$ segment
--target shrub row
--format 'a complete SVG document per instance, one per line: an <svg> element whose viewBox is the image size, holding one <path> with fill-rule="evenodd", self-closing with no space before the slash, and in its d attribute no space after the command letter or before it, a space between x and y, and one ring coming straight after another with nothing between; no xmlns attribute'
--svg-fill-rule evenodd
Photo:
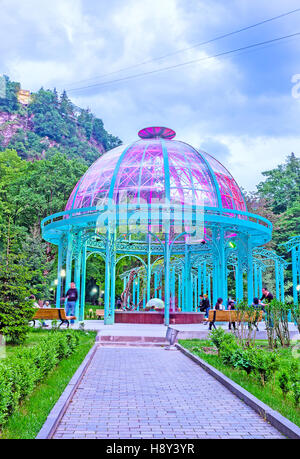
<svg viewBox="0 0 300 459"><path fill-rule="evenodd" d="M12 358L3 360L0 364L0 425L3 424L16 408L21 400L31 393L36 385L57 365L59 361L70 356L75 350L78 345L79 341L78 335L73 332L67 332L51 331L48 336L40 341L38 345L31 348L24 348L19 350Z"/></svg>
<svg viewBox="0 0 300 459"><path fill-rule="evenodd" d="M226 333L221 327L211 332L210 337L213 343L217 347L219 357L224 365L243 370L249 375L252 373L259 378L259 382L264 386L275 374L280 369L278 378L279 384L284 396L291 391L296 407L299 403L300 395L299 370L299 365L298 360L292 357L288 370L280 368L280 356L277 352L264 350L253 346L244 348L238 344L234 335L230 333Z"/></svg>

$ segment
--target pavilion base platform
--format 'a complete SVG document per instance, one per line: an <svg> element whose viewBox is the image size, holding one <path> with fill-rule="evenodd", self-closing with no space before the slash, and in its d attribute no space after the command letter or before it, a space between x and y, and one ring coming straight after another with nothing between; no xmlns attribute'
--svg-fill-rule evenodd
<svg viewBox="0 0 300 459"><path fill-rule="evenodd" d="M156 312L134 311L115 311L115 323L150 324L164 324L164 312ZM169 321L170 325L183 324L201 324L204 320L204 313L186 312L170 312L170 319Z"/></svg>

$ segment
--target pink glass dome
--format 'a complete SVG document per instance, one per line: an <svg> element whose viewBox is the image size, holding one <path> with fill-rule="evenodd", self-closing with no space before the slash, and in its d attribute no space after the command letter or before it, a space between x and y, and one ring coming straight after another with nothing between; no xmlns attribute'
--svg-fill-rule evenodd
<svg viewBox="0 0 300 459"><path fill-rule="evenodd" d="M167 201L171 204L191 205L247 211L244 199L238 185L226 168L210 155L202 151L198 151L188 144L175 140L171 140L176 134L171 129L159 127L144 128L138 133L141 139L128 146L120 146L102 155L87 171L74 188L67 203L66 210L106 205L110 197L115 204L138 204L142 202L149 204Z"/></svg>

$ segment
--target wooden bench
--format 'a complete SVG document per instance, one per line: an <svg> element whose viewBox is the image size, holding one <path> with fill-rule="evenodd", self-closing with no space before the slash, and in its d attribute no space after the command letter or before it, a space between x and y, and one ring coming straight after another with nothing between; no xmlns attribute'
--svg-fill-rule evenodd
<svg viewBox="0 0 300 459"><path fill-rule="evenodd" d="M263 316L263 311L259 310L251 312L250 314L245 311L231 310L218 310L212 309L214 310L209 310L209 316L207 320L211 325L215 322L242 322L257 323L261 321Z"/></svg>
<svg viewBox="0 0 300 459"><path fill-rule="evenodd" d="M97 319L99 319L100 321L101 317L104 317L104 309L97 309L96 312Z"/></svg>
<svg viewBox="0 0 300 459"><path fill-rule="evenodd" d="M64 308L37 308L32 320L35 327L35 320L59 320L62 322L59 324L59 328L63 323L67 323L67 328L69 328L69 321L72 320L76 320L76 316L66 316L66 313Z"/></svg>

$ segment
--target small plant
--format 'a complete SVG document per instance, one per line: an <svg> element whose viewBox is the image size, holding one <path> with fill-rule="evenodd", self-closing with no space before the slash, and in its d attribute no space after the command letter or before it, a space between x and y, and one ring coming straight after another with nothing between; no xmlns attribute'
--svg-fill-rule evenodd
<svg viewBox="0 0 300 459"><path fill-rule="evenodd" d="M221 345L225 338L226 333L225 332L221 327L219 327L216 329L211 331L211 332L209 336L212 342L216 347L218 349L218 353L219 355Z"/></svg>
<svg viewBox="0 0 300 459"><path fill-rule="evenodd" d="M248 375L255 369L255 365L253 357L253 352L252 348L242 349L239 346L233 354L231 360L233 367L242 369L242 370L246 371L247 375Z"/></svg>
<svg viewBox="0 0 300 459"><path fill-rule="evenodd" d="M52 320L51 323L51 328L54 330L58 328L58 321L56 320Z"/></svg>
<svg viewBox="0 0 300 459"><path fill-rule="evenodd" d="M300 382L299 365L298 361L294 358L290 366L290 370L291 390L293 395L295 406L299 406L300 396Z"/></svg>
<svg viewBox="0 0 300 459"><path fill-rule="evenodd" d="M270 353L260 349L256 349L252 351L253 353L253 358L255 369L255 371L259 374L263 387L266 382L270 380L270 379L275 373L279 367L278 356L274 353Z"/></svg>
<svg viewBox="0 0 300 459"><path fill-rule="evenodd" d="M234 354L238 348L238 344L234 341L235 342L231 342L227 341L229 342L223 342L220 348L220 352L219 354L222 361L225 365L232 365L232 358ZM234 335L229 335L232 336Z"/></svg>
<svg viewBox="0 0 300 459"><path fill-rule="evenodd" d="M282 371L279 375L278 382L279 382L279 386L281 389L284 397L286 397L286 396L290 389L290 382L289 377L286 371Z"/></svg>

